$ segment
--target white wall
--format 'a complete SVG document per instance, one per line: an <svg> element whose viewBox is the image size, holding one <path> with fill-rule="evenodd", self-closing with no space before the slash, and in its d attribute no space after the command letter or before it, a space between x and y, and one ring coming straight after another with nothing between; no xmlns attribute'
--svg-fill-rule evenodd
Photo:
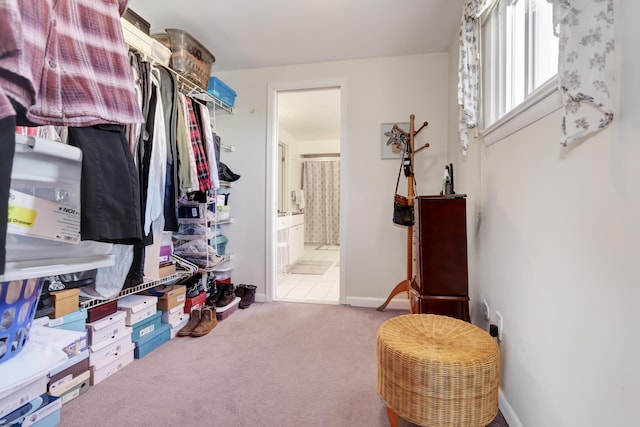
<svg viewBox="0 0 640 427"><path fill-rule="evenodd" d="M237 145L237 151L223 154L222 158L234 172L243 175L233 190L233 214L236 219L230 238L236 254L233 282L257 284L259 294L265 294L266 182L267 136L267 91L270 84L338 79L345 80L347 138L341 151L341 159L344 170L342 185L346 185L347 199L340 201L346 212L343 264L345 270L347 303L376 306L383 302L391 290L406 274L406 229L392 224L392 200L399 161L381 160L381 123L408 122L410 114L415 114L418 124L428 120L431 124L423 133L432 147L416 155L416 170L419 193L426 194L438 192L447 149L447 112L448 53L435 54L334 62L217 73L214 66L213 73L237 91L236 113L218 119L218 129L223 141ZM404 296L398 304L409 309Z"/></svg>
<svg viewBox="0 0 640 427"><path fill-rule="evenodd" d="M486 327L479 315L479 301L483 298L504 316L504 336L501 344L502 364L502 396L513 427L581 426L638 426L637 407L640 402L640 334L637 330L637 306L640 299L640 282L637 265L640 259L640 166L640 108L638 104L640 89L636 71L640 65L637 46L640 30L634 20L640 13L640 3L616 1L615 8L617 33L616 118L609 128L581 143L563 149L559 144L561 115L558 111L489 147L474 141L466 158L461 157L457 143L454 120L450 120L450 160L457 164L457 191L470 193L469 215L470 264L473 322ZM456 111L454 85L450 84L450 114ZM457 53L452 47L450 73L455 74ZM473 215L477 206L484 217L480 223Z"/></svg>

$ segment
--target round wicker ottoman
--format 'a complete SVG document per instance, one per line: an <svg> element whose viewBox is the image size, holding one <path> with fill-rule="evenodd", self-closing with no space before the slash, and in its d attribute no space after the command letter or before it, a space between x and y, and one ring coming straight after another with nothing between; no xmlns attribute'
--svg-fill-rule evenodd
<svg viewBox="0 0 640 427"><path fill-rule="evenodd" d="M498 413L498 394L500 363L499 347L491 336L476 326L458 319L440 315L426 314L406 314L387 320L380 327L377 334L377 348L378 374L377 391L391 411L411 423L431 427L474 427L487 426Z"/></svg>

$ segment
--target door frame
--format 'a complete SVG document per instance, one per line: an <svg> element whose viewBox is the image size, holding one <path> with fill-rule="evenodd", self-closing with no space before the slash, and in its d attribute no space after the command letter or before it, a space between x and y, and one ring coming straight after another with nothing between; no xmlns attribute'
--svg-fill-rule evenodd
<svg viewBox="0 0 640 427"><path fill-rule="evenodd" d="M341 125L340 136L340 201L340 292L339 303L344 305L346 300L345 283L345 255L348 244L344 225L346 221L345 204L341 202L347 199L347 176L344 165L348 164L348 153L346 141L347 130L346 115L346 80L341 78L321 80L269 83L267 99L267 157L266 220L266 275L265 279L266 287L266 301L270 302L274 300L277 281L277 234L276 230L277 214L277 186L278 116L278 92L298 90L302 91L306 90L338 88L340 92L340 121Z"/></svg>

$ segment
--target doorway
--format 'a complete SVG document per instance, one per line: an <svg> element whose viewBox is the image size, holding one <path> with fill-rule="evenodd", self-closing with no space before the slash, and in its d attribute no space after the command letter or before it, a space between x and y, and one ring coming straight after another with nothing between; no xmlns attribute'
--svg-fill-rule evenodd
<svg viewBox="0 0 640 427"><path fill-rule="evenodd" d="M341 261L344 243L342 238L340 198L343 186L340 181L344 174L341 167L342 148L344 141L344 103L343 82L331 85L295 84L270 89L270 150L272 157L270 175L271 200L267 211L272 224L267 251L268 275L267 300L304 302L330 304L339 304L343 297L343 274Z"/></svg>

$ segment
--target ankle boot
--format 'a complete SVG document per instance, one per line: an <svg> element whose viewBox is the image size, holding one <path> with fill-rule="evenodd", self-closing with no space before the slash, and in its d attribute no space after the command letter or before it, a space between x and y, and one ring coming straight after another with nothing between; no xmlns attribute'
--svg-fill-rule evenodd
<svg viewBox="0 0 640 427"><path fill-rule="evenodd" d="M198 308L191 311L191 316L187 324L182 328L178 331L177 336L189 336L196 326L200 323L201 317L201 309Z"/></svg>
<svg viewBox="0 0 640 427"><path fill-rule="evenodd" d="M248 308L251 304L255 302L255 293L258 286L252 285L239 285L244 287L244 292L240 302L238 306L242 309Z"/></svg>
<svg viewBox="0 0 640 427"><path fill-rule="evenodd" d="M235 290L235 296L238 297L242 298L244 296L245 290L245 285L243 284L241 284L237 286Z"/></svg>
<svg viewBox="0 0 640 427"><path fill-rule="evenodd" d="M193 337L199 337L203 336L207 334L217 325L216 308L214 307L204 306L201 311L201 319L197 326L191 331L190 335Z"/></svg>
<svg viewBox="0 0 640 427"><path fill-rule="evenodd" d="M233 284L224 284L223 291L222 289L221 294L216 303L216 307L224 307L232 302L235 298L235 288Z"/></svg>
<svg viewBox="0 0 640 427"><path fill-rule="evenodd" d="M205 304L209 306L215 306L216 302L220 295L220 292L221 286L214 283L210 283L210 296L206 299Z"/></svg>

